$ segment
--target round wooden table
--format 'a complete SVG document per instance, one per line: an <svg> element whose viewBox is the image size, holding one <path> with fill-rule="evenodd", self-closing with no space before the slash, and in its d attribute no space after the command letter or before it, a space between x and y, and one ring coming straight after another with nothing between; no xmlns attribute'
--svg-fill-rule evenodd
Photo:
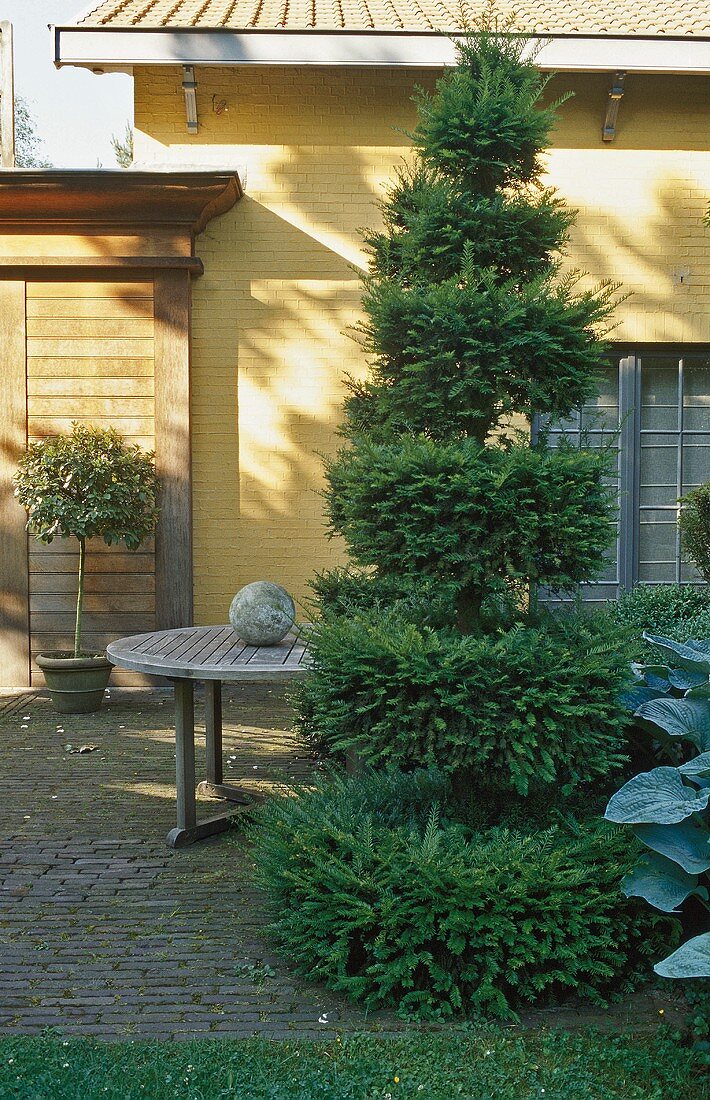
<svg viewBox="0 0 710 1100"><path fill-rule="evenodd" d="M226 829L230 822L230 814L221 814L197 823L196 812L194 725L194 681L204 681L206 698L205 720L206 736L206 780L197 787L200 793L248 805L256 796L241 789L223 784L221 683L225 681L274 681L302 675L308 670L307 624L301 624L276 645L258 647L245 643L230 626L194 627L157 631L119 639L107 645L107 655L112 664L135 671L168 678L174 683L175 707L176 753L177 826L168 833L167 842L170 847L183 846Z"/></svg>

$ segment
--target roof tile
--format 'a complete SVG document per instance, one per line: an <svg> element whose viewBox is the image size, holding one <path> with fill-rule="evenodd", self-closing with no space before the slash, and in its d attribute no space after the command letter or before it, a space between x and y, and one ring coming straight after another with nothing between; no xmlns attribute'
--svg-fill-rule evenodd
<svg viewBox="0 0 710 1100"><path fill-rule="evenodd" d="M452 32L460 25L462 10L471 25L490 9L487 0L391 0L102 0L79 21L79 25L111 28L142 27L257 29L384 31L402 30ZM539 34L685 36L710 35L710 3L706 0L544 0L498 0L496 11L502 19L514 18L516 29Z"/></svg>

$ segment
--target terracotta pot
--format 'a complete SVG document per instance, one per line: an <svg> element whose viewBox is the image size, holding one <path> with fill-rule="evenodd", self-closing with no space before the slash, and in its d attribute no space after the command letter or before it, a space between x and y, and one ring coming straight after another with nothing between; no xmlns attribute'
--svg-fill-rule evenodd
<svg viewBox="0 0 710 1100"><path fill-rule="evenodd" d="M38 655L36 659L38 665L44 673L46 684L56 709L63 714L92 713L100 708L113 665L103 656L83 656L76 658L69 654L50 653Z"/></svg>

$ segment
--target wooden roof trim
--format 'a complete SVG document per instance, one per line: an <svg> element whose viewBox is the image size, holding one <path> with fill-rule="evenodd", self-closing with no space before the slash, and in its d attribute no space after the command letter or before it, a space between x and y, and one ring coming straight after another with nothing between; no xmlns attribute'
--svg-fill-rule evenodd
<svg viewBox="0 0 710 1100"><path fill-rule="evenodd" d="M161 228L178 228L198 235L212 218L229 210L243 195L239 177L234 172L194 171L85 170L13 169L0 172L0 229L19 226L30 231L33 226L44 231L53 226L76 232L108 225L121 229ZM104 264L111 257L96 257L96 263Z"/></svg>
<svg viewBox="0 0 710 1100"><path fill-rule="evenodd" d="M42 256L23 256L0 257L0 271L4 276L15 271L26 273L28 269L36 270L57 269L84 269L104 270L108 269L126 271L169 269L185 270L198 276L204 273L204 265L198 257L174 255L164 256L117 256L113 255L59 256L52 255Z"/></svg>

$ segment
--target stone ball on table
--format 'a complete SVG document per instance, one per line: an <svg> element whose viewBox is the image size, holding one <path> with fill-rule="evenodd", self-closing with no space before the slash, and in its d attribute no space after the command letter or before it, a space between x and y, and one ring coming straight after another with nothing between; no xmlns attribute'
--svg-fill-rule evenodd
<svg viewBox="0 0 710 1100"><path fill-rule="evenodd" d="M241 639L252 645L266 646L276 644L284 638L295 622L296 609L294 601L288 592L280 585L267 581L257 581L246 585L236 594L231 604L229 614L230 623Z"/></svg>

